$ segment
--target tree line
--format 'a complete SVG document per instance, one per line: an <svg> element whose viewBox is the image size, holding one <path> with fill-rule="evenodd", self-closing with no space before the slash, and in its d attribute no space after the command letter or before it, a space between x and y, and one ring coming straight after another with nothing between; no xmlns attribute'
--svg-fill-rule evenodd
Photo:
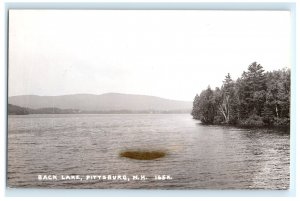
<svg viewBox="0 0 300 201"><path fill-rule="evenodd" d="M262 66L256 62L251 63L248 68L248 69L242 73L241 77L234 81L231 77L229 73L226 75L221 88L217 87L214 91L209 85L208 88L195 96L193 103L192 115L194 119L201 120L202 123L207 124L227 124L243 126L256 127L268 126L275 127L289 127L290 123L290 69L286 68L269 72L265 72Z"/></svg>
<svg viewBox="0 0 300 201"><path fill-rule="evenodd" d="M18 115L39 114L175 114L188 113L191 111L189 110L125 110L127 109L121 110L89 110L69 109L62 109L54 107L48 108L40 108L36 109L28 108L21 107L16 105L8 104L8 108L7 109L8 115Z"/></svg>

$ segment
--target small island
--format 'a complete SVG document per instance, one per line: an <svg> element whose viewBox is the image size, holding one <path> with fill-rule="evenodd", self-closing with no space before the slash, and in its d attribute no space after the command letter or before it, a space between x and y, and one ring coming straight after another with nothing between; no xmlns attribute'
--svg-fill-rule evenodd
<svg viewBox="0 0 300 201"><path fill-rule="evenodd" d="M218 87L213 90L208 85L208 88L195 96L193 103L193 109L191 114L194 119L198 119L204 124L229 125L233 125L245 127L264 127L289 128L290 124L290 69L286 68L279 70L275 70L271 72L265 72L262 66L256 62L249 65L248 70L243 72L241 77L234 81L228 72L221 88Z"/></svg>

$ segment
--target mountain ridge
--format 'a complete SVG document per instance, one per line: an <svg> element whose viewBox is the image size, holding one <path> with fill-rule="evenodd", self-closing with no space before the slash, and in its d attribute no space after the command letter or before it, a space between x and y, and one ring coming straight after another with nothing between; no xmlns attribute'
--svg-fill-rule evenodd
<svg viewBox="0 0 300 201"><path fill-rule="evenodd" d="M134 94L110 93L105 93L103 94L72 94L53 96L29 95L24 95L12 96L8 97L8 103L22 107L37 109L40 108L55 107L63 109L75 109L89 111L103 111L126 110L137 111L154 110L158 111L181 110L192 110L192 101L185 101L173 100L159 97L155 96Z"/></svg>

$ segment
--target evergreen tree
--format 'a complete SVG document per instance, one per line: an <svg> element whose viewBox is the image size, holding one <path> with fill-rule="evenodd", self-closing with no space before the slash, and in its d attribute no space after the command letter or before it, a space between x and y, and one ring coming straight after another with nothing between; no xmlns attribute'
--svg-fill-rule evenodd
<svg viewBox="0 0 300 201"><path fill-rule="evenodd" d="M196 94L196 95L193 102L193 108L191 114L192 115L194 119L196 119L200 120L200 105L199 107L200 100L199 100L200 98L198 94Z"/></svg>
<svg viewBox="0 0 300 201"><path fill-rule="evenodd" d="M208 88L206 90L202 91L199 97L196 96L193 105L194 105L193 109L192 114L195 119L200 119L202 123L208 124L212 124L214 120L215 112L215 104L213 90L212 91L209 85Z"/></svg>
<svg viewBox="0 0 300 201"><path fill-rule="evenodd" d="M241 103L243 108L244 106L246 111L244 111L246 116L253 115L251 114L261 115L264 105L266 94L266 81L264 73L263 67L255 62L253 62L248 68L248 72L243 72L241 80L240 90L239 91L241 95L240 100L242 99Z"/></svg>

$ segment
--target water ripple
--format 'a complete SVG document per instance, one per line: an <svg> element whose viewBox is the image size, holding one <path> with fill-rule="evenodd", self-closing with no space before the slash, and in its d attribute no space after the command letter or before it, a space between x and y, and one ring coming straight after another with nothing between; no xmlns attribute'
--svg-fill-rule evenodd
<svg viewBox="0 0 300 201"><path fill-rule="evenodd" d="M269 130L250 130L230 127L210 126L204 126L192 119L190 115L180 114L161 115L157 114L151 115L138 115L41 115L9 116L8 123L8 186L13 187L66 188L96 188L167 189L289 189L289 171L290 139L287 133ZM104 175L108 174L135 175L145 175L151 179L144 181L97 181L92 180L86 181L40 181L36 178L41 174L52 175ZM138 161L119 157L119 152L128 149L150 149L163 150L167 152L166 157L150 161ZM155 175L171 175L173 179L161 181L153 179Z"/></svg>

